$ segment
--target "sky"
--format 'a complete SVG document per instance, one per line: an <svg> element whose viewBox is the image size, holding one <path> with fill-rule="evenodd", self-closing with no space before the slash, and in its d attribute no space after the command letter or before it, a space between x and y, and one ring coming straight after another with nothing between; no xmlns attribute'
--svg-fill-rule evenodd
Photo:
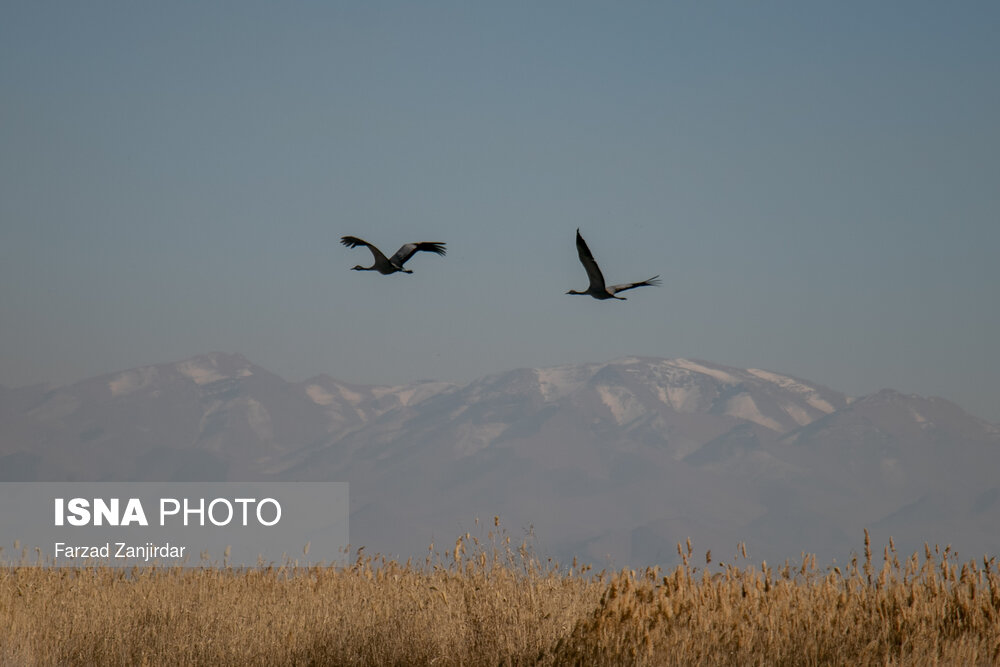
<svg viewBox="0 0 1000 667"><path fill-rule="evenodd" d="M976 416L1000 423L1000 77L1000 3L860 2L420 2L0 2L0 385L59 383L214 351L236 352L293 382L323 373L351 383L402 384L428 378L458 382L517 368L606 361L625 356L685 357L791 374L858 397L885 387L952 400ZM410 260L411 276L349 271L371 255L338 244L345 234L360 236L390 253L407 241L444 241L447 257L421 253ZM663 285L634 290L623 303L564 294L588 284L573 245L579 227L611 284L661 276Z"/></svg>

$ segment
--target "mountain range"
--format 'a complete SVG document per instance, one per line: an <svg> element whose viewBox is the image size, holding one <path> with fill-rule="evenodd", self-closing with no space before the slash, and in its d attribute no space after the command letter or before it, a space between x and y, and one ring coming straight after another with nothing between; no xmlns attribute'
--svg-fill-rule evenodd
<svg viewBox="0 0 1000 667"><path fill-rule="evenodd" d="M862 549L865 528L876 546L893 540L901 554L948 543L968 558L1000 553L1000 427L967 414L949 401L884 390L857 399L806 380L770 371L734 368L698 360L633 357L606 362L508 371L464 383L422 382L398 386L352 385L325 375L291 383L238 355L215 352L177 362L141 367L58 387L0 388L0 481L349 481L352 545L396 557L423 557L431 543L448 547L459 536L499 517L514 541L529 540L537 553L567 562L573 558L599 566L670 564L677 558L677 544L690 538L697 551L713 550L715 561L731 559L742 541L752 560L780 561L813 552L824 562L843 561Z"/></svg>

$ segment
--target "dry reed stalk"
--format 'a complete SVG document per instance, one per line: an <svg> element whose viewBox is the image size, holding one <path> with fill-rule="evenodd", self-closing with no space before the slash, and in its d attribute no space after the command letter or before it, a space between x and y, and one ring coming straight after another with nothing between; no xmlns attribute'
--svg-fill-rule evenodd
<svg viewBox="0 0 1000 667"><path fill-rule="evenodd" d="M0 664L35 665L241 665L324 664L369 665L570 664L601 665L1000 664L1000 574L993 559L958 563L949 548L914 556L901 563L891 542L876 573L868 539L862 567L818 569L814 555L803 554L799 563L778 566L720 563L700 569L693 565L691 544L677 545L682 564L667 572L654 568L595 574L574 562L569 570L535 561L525 543L515 550L497 521L485 538L464 534L446 558L432 554L419 566L360 554L352 564L342 568L277 566L253 570L148 568L144 569L8 567L0 570Z"/></svg>

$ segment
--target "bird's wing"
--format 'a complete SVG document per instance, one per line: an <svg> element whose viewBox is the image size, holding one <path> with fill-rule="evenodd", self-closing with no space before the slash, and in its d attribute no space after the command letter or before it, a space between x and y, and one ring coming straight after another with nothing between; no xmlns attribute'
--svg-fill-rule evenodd
<svg viewBox="0 0 1000 667"><path fill-rule="evenodd" d="M401 246L391 259L391 262L396 265L401 266L413 256L416 252L421 251L432 252L441 255L445 255L445 243L441 242L421 242L419 243L408 243Z"/></svg>
<svg viewBox="0 0 1000 667"><path fill-rule="evenodd" d="M376 262L388 262L388 261L382 252L375 246L357 237L351 236L343 236L341 239L341 243L345 246L351 248L355 248L359 246L366 246L372 253Z"/></svg>
<svg viewBox="0 0 1000 667"><path fill-rule="evenodd" d="M643 286L655 286L661 284L661 281L658 275L645 281L611 286L606 289L612 294L616 294L620 292Z"/></svg>
<svg viewBox="0 0 1000 667"><path fill-rule="evenodd" d="M601 291L605 290L605 279L590 250L578 229L576 236L576 244L580 261L583 265L589 278L591 289Z"/></svg>

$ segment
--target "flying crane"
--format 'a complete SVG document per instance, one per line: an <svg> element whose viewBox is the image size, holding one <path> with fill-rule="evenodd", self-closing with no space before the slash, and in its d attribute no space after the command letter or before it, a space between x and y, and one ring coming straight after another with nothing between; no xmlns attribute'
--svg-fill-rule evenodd
<svg viewBox="0 0 1000 667"><path fill-rule="evenodd" d="M377 271L385 276L397 272L412 273L412 270L404 268L404 264L418 251L431 252L445 256L445 243L439 242L429 242L407 243L400 247L392 257L388 258L374 245L354 236L343 236L340 241L345 247L354 248L365 245L372 253L374 260L373 266L366 267L359 265L354 266L351 270L364 271Z"/></svg>
<svg viewBox="0 0 1000 667"><path fill-rule="evenodd" d="M589 287L583 291L568 290L567 294L580 295L589 295L596 299L601 300L611 299L626 300L625 297L617 296L617 293L643 286L655 286L661 283L658 275L644 281L639 282L606 286L604 277L583 237L577 228L576 239L576 244L579 258L585 269L590 282Z"/></svg>

